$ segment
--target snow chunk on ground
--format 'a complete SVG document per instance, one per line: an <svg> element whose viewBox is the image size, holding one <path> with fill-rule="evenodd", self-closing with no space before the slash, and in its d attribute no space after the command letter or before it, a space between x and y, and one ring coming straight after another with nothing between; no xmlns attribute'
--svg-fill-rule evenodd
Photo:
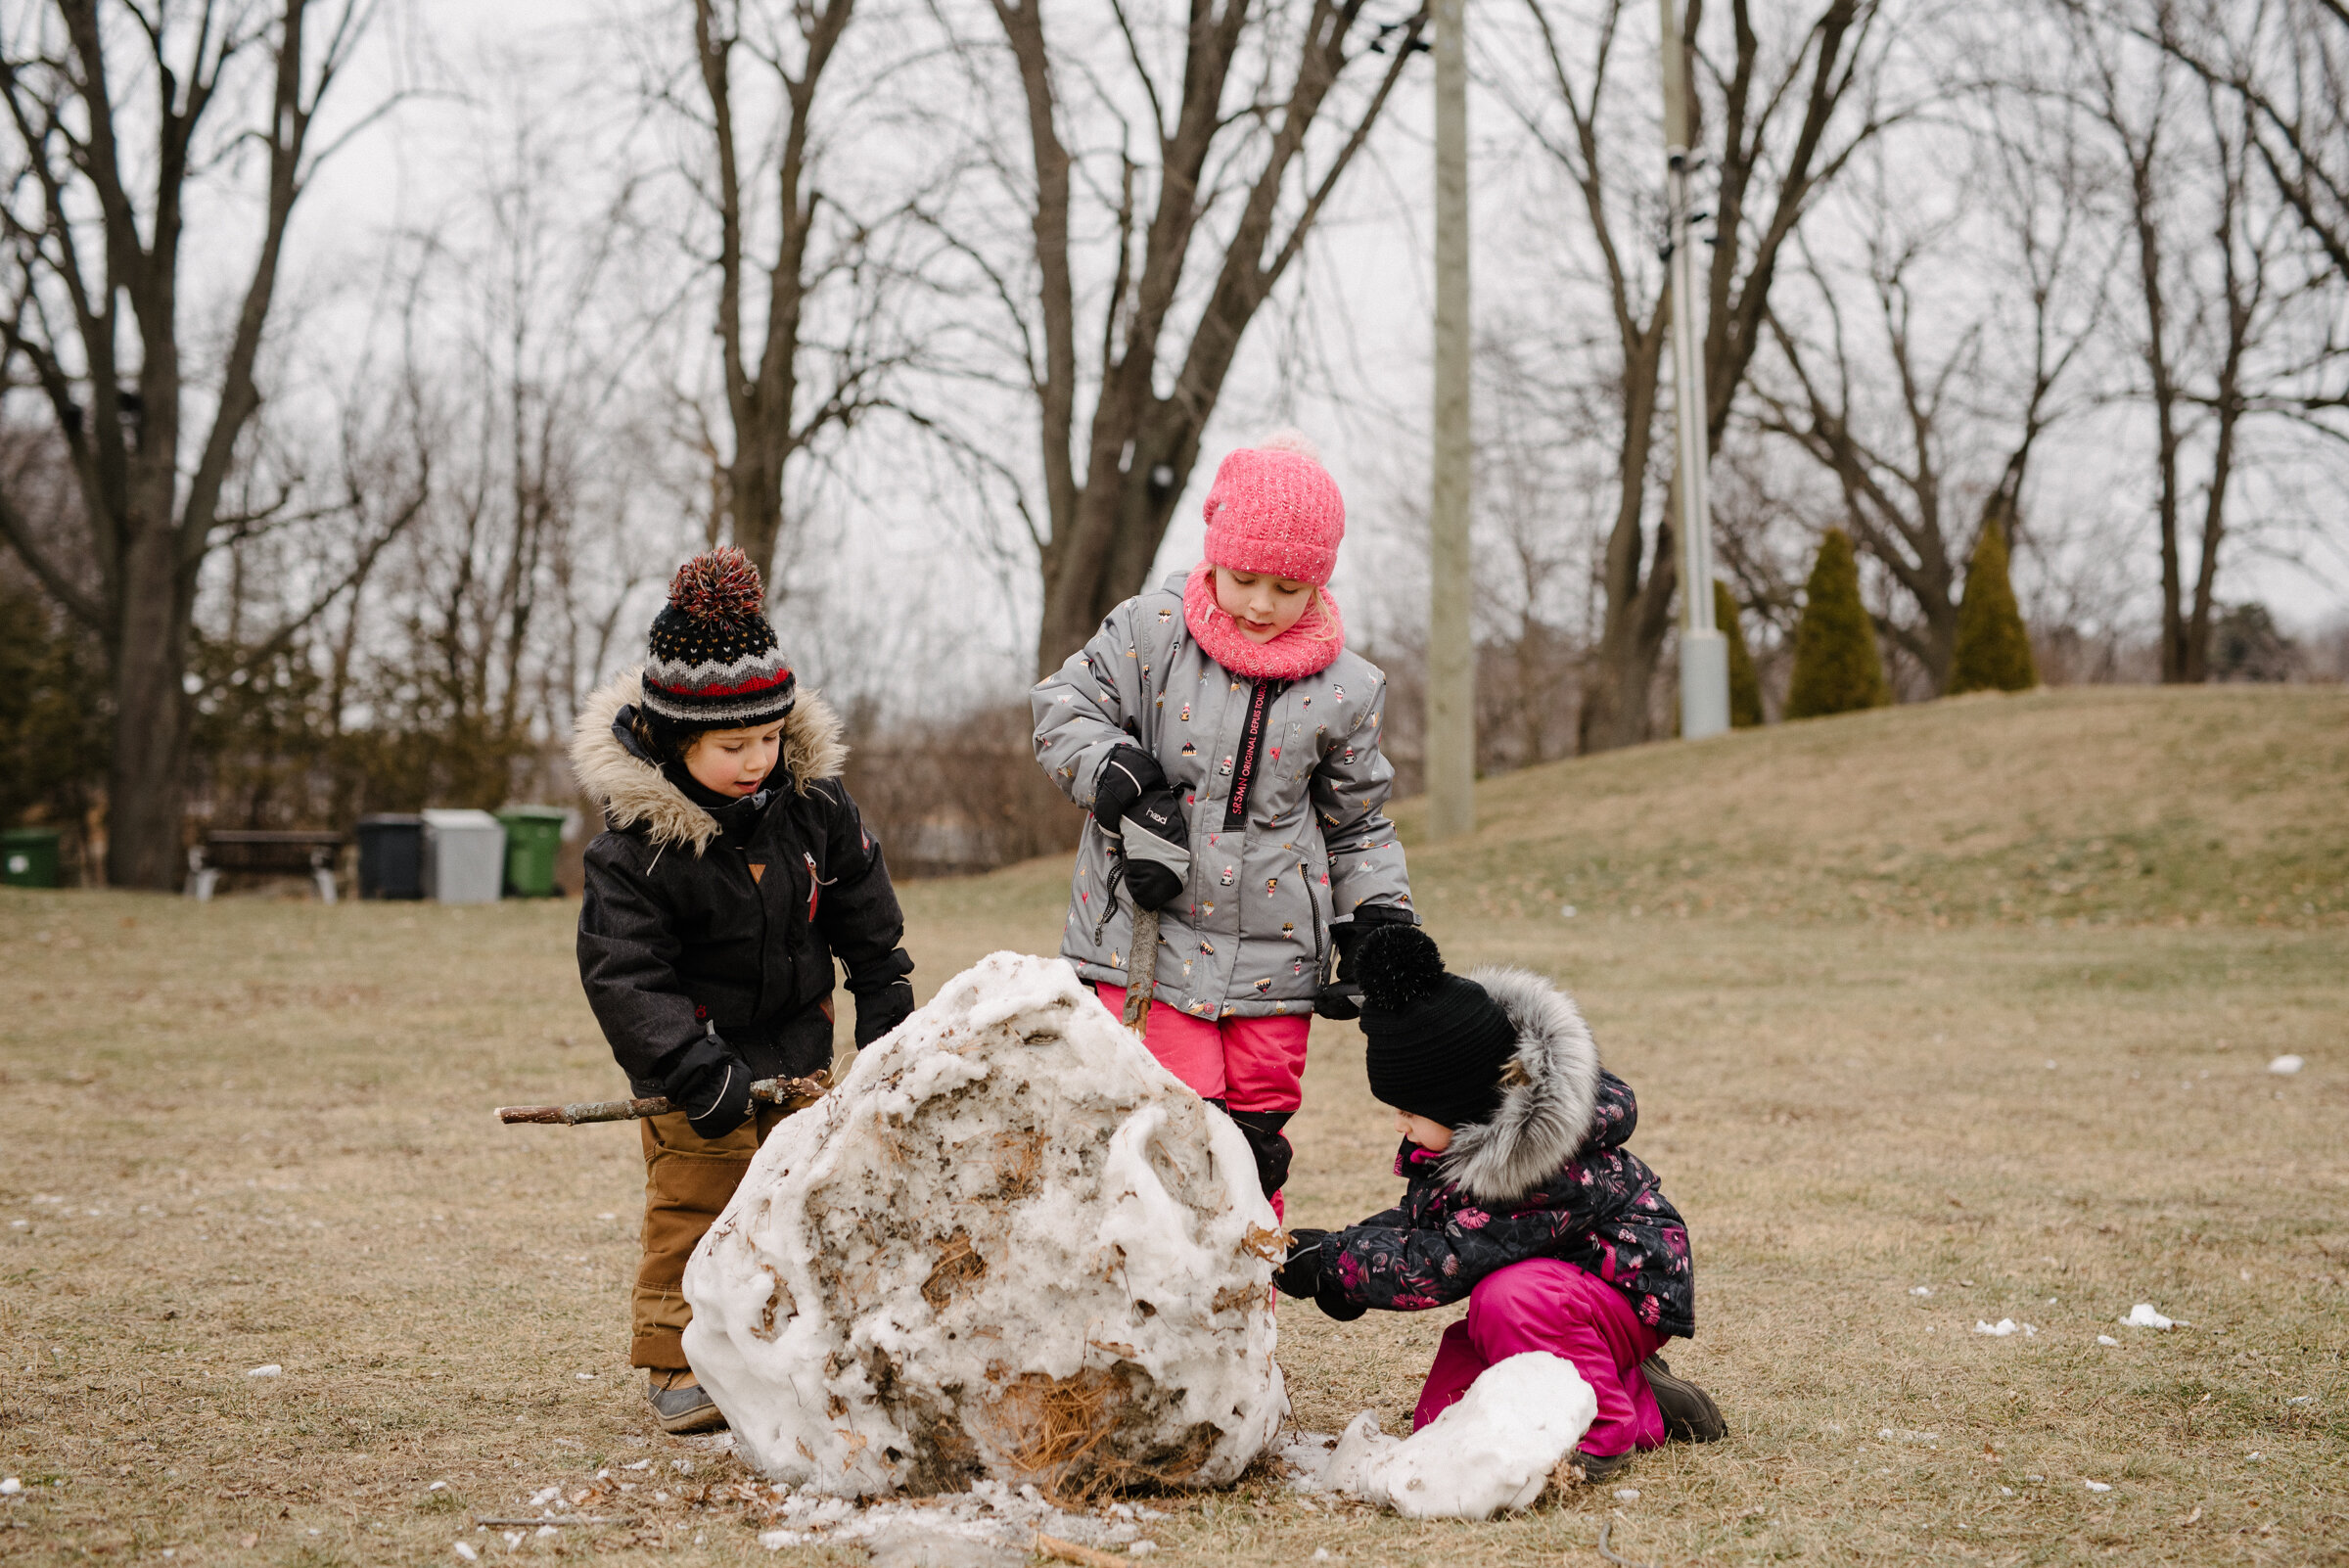
<svg viewBox="0 0 2349 1568"><path fill-rule="evenodd" d="M2161 1314L2150 1303L2139 1303L2134 1306L2130 1313L2118 1320L2126 1326L2144 1327L2166 1330L2175 1326L2187 1326Z"/></svg>
<svg viewBox="0 0 2349 1568"><path fill-rule="evenodd" d="M685 1270L687 1359L729 1420L745 1459L788 1485L845 1497L957 1491L984 1477L1075 1492L1104 1478L1146 1477L1191 1485L1228 1485L1267 1445L1286 1412L1267 1288L1281 1234L1239 1130L1169 1074L1060 961L1002 952L967 970L890 1036L864 1048L839 1087L772 1132Z"/></svg>
<svg viewBox="0 0 2349 1568"><path fill-rule="evenodd" d="M1480 1374L1464 1396L1425 1427L1402 1440L1383 1434L1372 1412L1359 1414L1315 1469L1320 1444L1310 1435L1285 1447L1282 1457L1306 1473L1295 1483L1305 1490L1347 1493L1411 1517L1488 1518L1497 1512L1525 1508L1539 1498L1556 1464L1570 1453L1597 1414L1594 1395L1570 1361L1535 1351L1506 1358Z"/></svg>
<svg viewBox="0 0 2349 1568"><path fill-rule="evenodd" d="M1146 1526L1166 1515L1145 1506L1120 1502L1090 1514L1060 1510L1044 1500L1033 1485L1015 1490L998 1481L980 1481L968 1492L918 1500L891 1499L859 1504L842 1497L824 1498L804 1492L788 1498L771 1512L781 1523L757 1537L767 1549L865 1544L877 1562L944 1568L948 1563L983 1565L1001 1559L1010 1568L1025 1562L1037 1532L1096 1549L1154 1545L1141 1540Z"/></svg>
<svg viewBox="0 0 2349 1568"><path fill-rule="evenodd" d="M2029 1336L2036 1336L2036 1326L2026 1323L2019 1324L2011 1318L2003 1318L1996 1324L1978 1319L1973 1329L1974 1333L1996 1337L2009 1337L2019 1333Z"/></svg>
<svg viewBox="0 0 2349 1568"><path fill-rule="evenodd" d="M2295 1054L2285 1054L2274 1058L2267 1069L2273 1074L2280 1076L2290 1076L2297 1075L2305 1065L2303 1057Z"/></svg>

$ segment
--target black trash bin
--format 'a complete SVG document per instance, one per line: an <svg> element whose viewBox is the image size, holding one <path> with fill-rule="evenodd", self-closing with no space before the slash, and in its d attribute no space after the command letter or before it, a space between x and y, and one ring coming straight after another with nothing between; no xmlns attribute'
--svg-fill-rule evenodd
<svg viewBox="0 0 2349 1568"><path fill-rule="evenodd" d="M421 899L423 896L423 820L420 815L384 813L361 817L356 824L359 895L364 899Z"/></svg>

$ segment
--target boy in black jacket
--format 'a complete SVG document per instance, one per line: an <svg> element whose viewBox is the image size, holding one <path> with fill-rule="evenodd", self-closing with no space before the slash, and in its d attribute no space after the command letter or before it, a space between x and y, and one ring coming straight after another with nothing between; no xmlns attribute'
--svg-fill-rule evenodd
<svg viewBox="0 0 2349 1568"><path fill-rule="evenodd" d="M691 1314L680 1291L685 1264L783 1112L749 1099L756 1079L807 1076L832 1063L834 958L855 998L857 1047L893 1030L914 1007L900 913L882 854L838 777L847 759L836 715L812 694L801 696L765 616L759 572L738 549L724 548L681 566L651 632L648 663L598 692L583 709L570 752L575 778L603 807L608 828L588 846L577 949L585 994L636 1096L666 1096L681 1110L639 1122L647 1168L643 1257L633 1294L631 1364L649 1369L648 1396L665 1430L687 1433L724 1424L686 1363L679 1337Z"/></svg>

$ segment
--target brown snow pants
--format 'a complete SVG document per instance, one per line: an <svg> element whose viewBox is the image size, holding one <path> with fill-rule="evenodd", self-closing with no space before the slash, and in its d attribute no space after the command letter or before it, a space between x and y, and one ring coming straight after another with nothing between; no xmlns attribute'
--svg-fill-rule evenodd
<svg viewBox="0 0 2349 1568"><path fill-rule="evenodd" d="M755 1118L719 1139L705 1139L695 1133L686 1115L672 1112L638 1121L647 1170L641 1262L633 1292L630 1365L660 1370L683 1370L688 1367L680 1336L692 1314L681 1293L682 1274L692 1251L730 1199L761 1141L786 1114L779 1106L756 1105Z"/></svg>

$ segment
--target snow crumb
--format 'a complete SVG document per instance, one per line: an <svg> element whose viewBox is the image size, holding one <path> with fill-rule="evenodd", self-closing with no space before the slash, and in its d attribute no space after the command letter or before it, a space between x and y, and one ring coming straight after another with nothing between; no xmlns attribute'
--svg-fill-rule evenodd
<svg viewBox="0 0 2349 1568"><path fill-rule="evenodd" d="M2175 1326L2191 1326L2173 1319L2161 1314L2150 1303L2139 1303L2133 1307L2130 1313L2119 1320L2123 1325L2166 1330Z"/></svg>
<svg viewBox="0 0 2349 1568"><path fill-rule="evenodd" d="M462 1541L452 1543L452 1551L462 1559L471 1562L479 1560L479 1554L475 1547L469 1544Z"/></svg>
<svg viewBox="0 0 2349 1568"><path fill-rule="evenodd" d="M2009 1337L2016 1334L2035 1335L2037 1331L2034 1325L2016 1323L2012 1318L2002 1318L1996 1325L1978 1319L1973 1329L1974 1333L1995 1337Z"/></svg>
<svg viewBox="0 0 2349 1568"><path fill-rule="evenodd" d="M1483 1518L1531 1505L1546 1485L1550 1473L1596 1417L1595 1397L1569 1361L1539 1351L1505 1358L1479 1375L1462 1398L1426 1426L1403 1440L1382 1434L1372 1411L1359 1413L1316 1468L1313 1456L1317 1444L1293 1442L1282 1451L1282 1458L1307 1472L1299 1490L1347 1493L1410 1517Z"/></svg>
<svg viewBox="0 0 2349 1568"><path fill-rule="evenodd" d="M275 1363L268 1363L249 1368L245 1375L251 1378L266 1378L280 1376L283 1371L282 1365Z"/></svg>
<svg viewBox="0 0 2349 1568"><path fill-rule="evenodd" d="M1008 1552L1005 1562L1023 1562L1037 1531L1094 1548L1123 1547L1139 1556L1157 1547L1141 1540L1133 1509L1106 1509L1100 1515L1066 1512L1043 1500L1031 1486L1015 1491L1001 1481L980 1481L968 1492L912 1499L856 1499L801 1492L783 1500L774 1513L780 1524L758 1535L759 1545L768 1549L864 1544L879 1562L990 1562ZM1147 1508L1137 1512L1162 1518Z"/></svg>
<svg viewBox="0 0 2349 1568"><path fill-rule="evenodd" d="M575 1373L576 1379L583 1382L596 1380L597 1373L582 1371Z"/></svg>
<svg viewBox="0 0 2349 1568"><path fill-rule="evenodd" d="M2121 1342L2110 1335L2101 1333L2096 1336L2096 1343L2101 1346L2108 1347L2117 1347Z"/></svg>
<svg viewBox="0 0 2349 1568"><path fill-rule="evenodd" d="M2111 1485L2093 1480L2085 1480L2084 1485L2088 1491L2096 1493L2103 1493L2112 1490Z"/></svg>
<svg viewBox="0 0 2349 1568"><path fill-rule="evenodd" d="M2290 1398L2285 1401L2286 1406L2295 1406L2314 1405L2316 1396L2311 1395L2305 1395Z"/></svg>
<svg viewBox="0 0 2349 1568"><path fill-rule="evenodd" d="M436 1481L427 1488L428 1493L438 1492L448 1490L448 1484L444 1481Z"/></svg>
<svg viewBox="0 0 2349 1568"><path fill-rule="evenodd" d="M2304 1058L2295 1054L2285 1054L2274 1058L2269 1065L2268 1071L2272 1074L2280 1076L2292 1076L2300 1073L2305 1065Z"/></svg>
<svg viewBox="0 0 2349 1568"><path fill-rule="evenodd" d="M1281 1233L1239 1128L1180 1084L1059 960L999 952L949 980L929 1004L859 1054L838 1087L772 1132L686 1271L686 1353L752 1465L771 1480L853 1498L962 1483L974 1474L1066 1489L1093 1465L1150 1464L1176 1451L1202 1451L1184 1480L1199 1487L1228 1485L1267 1448L1286 1413L1268 1284ZM1016 1457L1049 1421L1079 1421L1068 1460L1024 1469Z"/></svg>
<svg viewBox="0 0 2349 1568"><path fill-rule="evenodd" d="M1932 1287L1921 1284L1911 1289L1909 1294L1915 1297L1930 1297L1933 1293Z"/></svg>
<svg viewBox="0 0 2349 1568"><path fill-rule="evenodd" d="M0 1496L14 1497L23 1493L23 1484L20 1477L10 1476L0 1480Z"/></svg>
<svg viewBox="0 0 2349 1568"><path fill-rule="evenodd" d="M1312 1561L1324 1561L1331 1560L1331 1553L1324 1547L1315 1547Z"/></svg>
<svg viewBox="0 0 2349 1568"><path fill-rule="evenodd" d="M1616 1500L1627 1502L1639 1500L1640 1493L1635 1489L1626 1488L1617 1490L1613 1495Z"/></svg>
<svg viewBox="0 0 2349 1568"><path fill-rule="evenodd" d="M627 1463L622 1466L622 1471L639 1472L649 1469L653 1461L649 1457Z"/></svg>
<svg viewBox="0 0 2349 1568"><path fill-rule="evenodd" d="M1879 1440L1931 1444L1938 1442L1938 1434L1934 1432L1901 1429L1883 1428L1877 1433Z"/></svg>

